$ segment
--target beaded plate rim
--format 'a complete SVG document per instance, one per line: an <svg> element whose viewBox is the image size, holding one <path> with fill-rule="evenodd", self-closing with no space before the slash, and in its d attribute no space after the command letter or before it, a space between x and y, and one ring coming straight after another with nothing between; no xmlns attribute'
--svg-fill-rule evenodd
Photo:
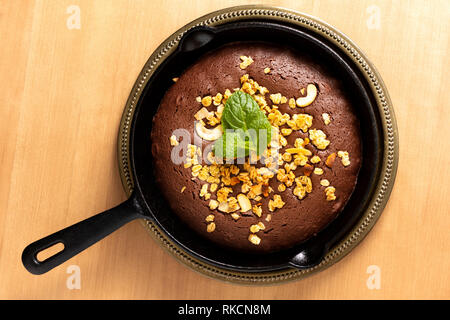
<svg viewBox="0 0 450 320"><path fill-rule="evenodd" d="M212 278L234 283L252 285L276 284L301 279L330 267L349 253L356 245L360 243L375 224L386 205L393 187L397 170L399 153L397 124L391 100L385 85L378 72L362 51L345 35L330 25L315 17L289 9L271 6L247 5L227 8L210 13L195 20L176 31L161 44L153 53L145 64L134 85L126 104L119 127L118 146L118 157L121 180L126 193L130 195L133 189L133 179L129 166L130 161L128 152L129 142L129 132L135 108L143 89L154 71L176 47L183 35L192 28L198 26L214 26L238 20L253 19L255 18L287 22L313 31L323 36L335 44L353 60L365 76L375 97L381 117L384 134L384 145L383 162L379 180L368 208L355 227L336 246L332 248L318 265L302 270L291 268L272 272L256 273L236 272L210 265L191 256L173 243L168 237L151 222L143 219L142 223L152 237L167 251L180 262L194 270Z"/></svg>

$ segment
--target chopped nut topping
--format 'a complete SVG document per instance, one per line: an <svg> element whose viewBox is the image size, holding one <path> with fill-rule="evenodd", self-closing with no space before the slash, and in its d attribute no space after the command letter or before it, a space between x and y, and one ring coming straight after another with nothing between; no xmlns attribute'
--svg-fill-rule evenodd
<svg viewBox="0 0 450 320"><path fill-rule="evenodd" d="M313 156L310 160L311 163L316 164L320 162L321 162L321 160L319 156Z"/></svg>
<svg viewBox="0 0 450 320"><path fill-rule="evenodd" d="M175 146L179 145L179 143L176 136L174 135L173 134L170 138L170 142L171 146Z"/></svg>
<svg viewBox="0 0 450 320"><path fill-rule="evenodd" d="M211 214L209 215L205 218L206 223L207 222L213 222L215 218L215 216Z"/></svg>
<svg viewBox="0 0 450 320"><path fill-rule="evenodd" d="M330 143L330 141L326 139L327 137L325 133L323 131L315 129L311 129L310 131L309 129L309 137L314 145L319 149L322 150L326 149L326 148Z"/></svg>
<svg viewBox="0 0 450 320"><path fill-rule="evenodd" d="M227 100L232 94L232 92L228 89L226 89L224 95L223 94L223 99Z"/></svg>
<svg viewBox="0 0 450 320"><path fill-rule="evenodd" d="M288 126L289 126L294 130L302 130L303 132L307 132L312 125L313 116L306 114L294 114L291 119L286 122Z"/></svg>
<svg viewBox="0 0 450 320"><path fill-rule="evenodd" d="M233 212L239 210L240 208L239 204L236 198L235 197L231 197L227 199L228 204L229 208L228 207L228 212Z"/></svg>
<svg viewBox="0 0 450 320"><path fill-rule="evenodd" d="M228 194L232 192L232 189L227 187L224 187L218 190L217 191L217 200L221 203L226 202L227 200Z"/></svg>
<svg viewBox="0 0 450 320"><path fill-rule="evenodd" d="M322 179L320 182L321 185L327 187L331 184L330 183L327 179Z"/></svg>
<svg viewBox="0 0 450 320"><path fill-rule="evenodd" d="M217 190L218 186L216 183L212 183L210 187L210 190L211 192L215 192Z"/></svg>
<svg viewBox="0 0 450 320"><path fill-rule="evenodd" d="M219 202L215 200L210 200L209 204L209 208L212 210L214 210L218 208L219 204Z"/></svg>
<svg viewBox="0 0 450 320"><path fill-rule="evenodd" d="M336 153L333 153L329 155L326 160L325 164L330 168L332 168L333 165L336 157Z"/></svg>
<svg viewBox="0 0 450 320"><path fill-rule="evenodd" d="M312 189L312 183L311 179L307 176L300 176L295 179L296 185L296 186L293 191L293 194L299 198L299 200L301 200L305 197L307 193L311 193Z"/></svg>
<svg viewBox="0 0 450 320"><path fill-rule="evenodd" d="M294 98L290 98L288 102L289 107L293 109L296 107L296 102Z"/></svg>
<svg viewBox="0 0 450 320"><path fill-rule="evenodd" d="M177 77L173 78L172 79L173 82L176 82L180 79Z"/></svg>
<svg viewBox="0 0 450 320"><path fill-rule="evenodd" d="M292 154L287 152L286 152L282 155L282 159L286 162L291 162L292 160Z"/></svg>
<svg viewBox="0 0 450 320"><path fill-rule="evenodd" d="M322 175L324 173L323 169L319 168L315 168L314 170L314 174L318 175Z"/></svg>
<svg viewBox="0 0 450 320"><path fill-rule="evenodd" d="M210 112L204 107L200 109L194 116L197 120L201 120L205 118L214 116L214 113L212 112Z"/></svg>
<svg viewBox="0 0 450 320"><path fill-rule="evenodd" d="M311 151L302 147L298 147L300 148L287 148L286 151L287 153L294 154L299 154L308 156L312 155Z"/></svg>
<svg viewBox="0 0 450 320"><path fill-rule="evenodd" d="M249 74L244 74L244 75L240 77L240 81L242 85L243 83L248 82L249 78Z"/></svg>
<svg viewBox="0 0 450 320"><path fill-rule="evenodd" d="M314 169L315 168L311 165L307 164L306 163L303 169L304 175L309 177L313 171Z"/></svg>
<svg viewBox="0 0 450 320"><path fill-rule="evenodd" d="M214 222L212 222L208 224L207 227L207 232L210 233L214 231L216 227L216 226Z"/></svg>
<svg viewBox="0 0 450 320"><path fill-rule="evenodd" d="M241 216L240 215L236 213L232 213L230 216L235 220L241 219L240 218Z"/></svg>
<svg viewBox="0 0 450 320"><path fill-rule="evenodd" d="M262 209L261 206L254 205L252 208L252 212L259 217L261 217L262 213Z"/></svg>
<svg viewBox="0 0 450 320"><path fill-rule="evenodd" d="M273 103L277 105L281 103L282 96L281 93L277 93L275 94L271 94L269 97Z"/></svg>
<svg viewBox="0 0 450 320"><path fill-rule="evenodd" d="M271 72L271 69L267 67L264 69L264 73L267 74Z"/></svg>
<svg viewBox="0 0 450 320"><path fill-rule="evenodd" d="M240 56L240 58L242 61L240 64L240 68L242 69L246 69L250 64L254 62L254 61L251 57L245 56Z"/></svg>
<svg viewBox="0 0 450 320"><path fill-rule="evenodd" d="M325 189L326 196L326 200L328 201L332 201L336 199L335 192L335 188L331 186L330 186Z"/></svg>
<svg viewBox="0 0 450 320"><path fill-rule="evenodd" d="M250 228L250 232L255 233L259 232L261 229L259 225L251 225Z"/></svg>
<svg viewBox="0 0 450 320"><path fill-rule="evenodd" d="M223 95L221 93L217 93L216 96L213 97L213 104L216 106L220 105L223 98Z"/></svg>
<svg viewBox="0 0 450 320"><path fill-rule="evenodd" d="M338 151L338 155L341 159L342 164L345 166L349 166L350 164L349 156L348 152L344 151Z"/></svg>
<svg viewBox="0 0 450 320"><path fill-rule="evenodd" d="M267 214L266 218L264 219L268 222L270 222L272 217L272 215L271 214Z"/></svg>
<svg viewBox="0 0 450 320"><path fill-rule="evenodd" d="M199 95L197 98L196 96L196 101L200 103L201 103L202 99Z"/></svg>
<svg viewBox="0 0 450 320"><path fill-rule="evenodd" d="M261 241L261 240L258 236L254 234L250 234L248 238L248 239L251 243L255 245L259 245Z"/></svg>
<svg viewBox="0 0 450 320"><path fill-rule="evenodd" d="M208 184L203 184L200 192L200 197L204 197L208 192Z"/></svg>
<svg viewBox="0 0 450 320"><path fill-rule="evenodd" d="M322 114L322 118L323 120L325 125L327 125L332 122L331 121L330 117L328 113L324 113Z"/></svg>
<svg viewBox="0 0 450 320"><path fill-rule="evenodd" d="M184 186L182 187L180 192L183 193L186 188L186 186Z"/></svg>
<svg viewBox="0 0 450 320"><path fill-rule="evenodd" d="M202 165L198 165L200 164L193 166L192 168L192 172L195 173L199 172L202 168Z"/></svg>
<svg viewBox="0 0 450 320"><path fill-rule="evenodd" d="M282 183L280 184L279 184L278 188L277 188L279 192L284 192L286 190L286 186Z"/></svg>
<svg viewBox="0 0 450 320"><path fill-rule="evenodd" d="M292 133L292 129L287 128L283 128L282 130L281 128L281 133L283 136L287 136L291 134Z"/></svg>
<svg viewBox="0 0 450 320"><path fill-rule="evenodd" d="M269 211L273 212L276 208L280 208L281 209L285 204L284 200L283 202L281 196L276 194L273 199L269 200L268 207L269 205Z"/></svg>
<svg viewBox="0 0 450 320"><path fill-rule="evenodd" d="M202 98L201 102L204 107L207 107L211 105L212 101L212 97L210 96L206 96Z"/></svg>
<svg viewBox="0 0 450 320"><path fill-rule="evenodd" d="M261 230L265 230L265 225L261 222L257 222L259 223L250 226L250 232L255 233L259 232Z"/></svg>

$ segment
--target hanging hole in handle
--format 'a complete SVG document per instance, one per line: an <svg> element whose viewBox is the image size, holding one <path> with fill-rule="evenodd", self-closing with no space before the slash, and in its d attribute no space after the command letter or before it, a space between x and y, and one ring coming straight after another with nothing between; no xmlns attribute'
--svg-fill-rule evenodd
<svg viewBox="0 0 450 320"><path fill-rule="evenodd" d="M52 257L61 252L66 248L62 242L58 242L43 250L38 252L36 256L36 259L41 263Z"/></svg>

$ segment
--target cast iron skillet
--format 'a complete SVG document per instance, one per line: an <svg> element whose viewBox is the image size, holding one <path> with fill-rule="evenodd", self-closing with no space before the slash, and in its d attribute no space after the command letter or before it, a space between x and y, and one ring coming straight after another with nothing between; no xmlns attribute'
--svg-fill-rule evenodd
<svg viewBox="0 0 450 320"><path fill-rule="evenodd" d="M185 33L177 48L157 69L148 82L137 104L130 130L130 164L135 184L135 188L129 199L118 206L50 235L27 246L23 251L22 260L26 269L33 274L42 274L59 265L130 221L140 218L148 219L155 223L174 243L196 258L218 267L236 271L255 272L267 272L293 267L301 269L308 268L318 264L329 250L352 229L364 212L372 195L381 167L383 144L383 133L375 99L363 75L350 59L334 45L309 30L283 23L254 20L232 22L216 27L196 27ZM342 80L360 121L363 150L362 166L355 189L343 211L319 233L305 242L286 250L265 254L254 254L242 253L223 248L205 239L184 225L171 210L154 181L150 135L153 117L164 94L172 83L172 78L179 76L182 71L205 53L233 41L261 41L290 46L311 56ZM63 250L43 261L37 260L37 254L57 243L65 245Z"/></svg>

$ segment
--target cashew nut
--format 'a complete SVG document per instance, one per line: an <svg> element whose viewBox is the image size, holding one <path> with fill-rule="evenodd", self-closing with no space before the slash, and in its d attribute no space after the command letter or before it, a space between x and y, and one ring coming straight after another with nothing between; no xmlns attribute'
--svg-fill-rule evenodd
<svg viewBox="0 0 450 320"><path fill-rule="evenodd" d="M217 126L212 129L205 128L204 124L202 121L198 121L195 126L197 134L203 139L208 141L212 141L216 140L221 137L223 133L221 124Z"/></svg>
<svg viewBox="0 0 450 320"><path fill-rule="evenodd" d="M315 99L317 95L317 89L315 85L313 84L308 84L307 89L306 87L307 95L304 97L299 97L296 101L297 106L300 107L305 107L311 104Z"/></svg>
<svg viewBox="0 0 450 320"><path fill-rule="evenodd" d="M241 208L241 212L246 212L252 209L251 203L247 196L243 194L238 194L237 197L238 202Z"/></svg>

